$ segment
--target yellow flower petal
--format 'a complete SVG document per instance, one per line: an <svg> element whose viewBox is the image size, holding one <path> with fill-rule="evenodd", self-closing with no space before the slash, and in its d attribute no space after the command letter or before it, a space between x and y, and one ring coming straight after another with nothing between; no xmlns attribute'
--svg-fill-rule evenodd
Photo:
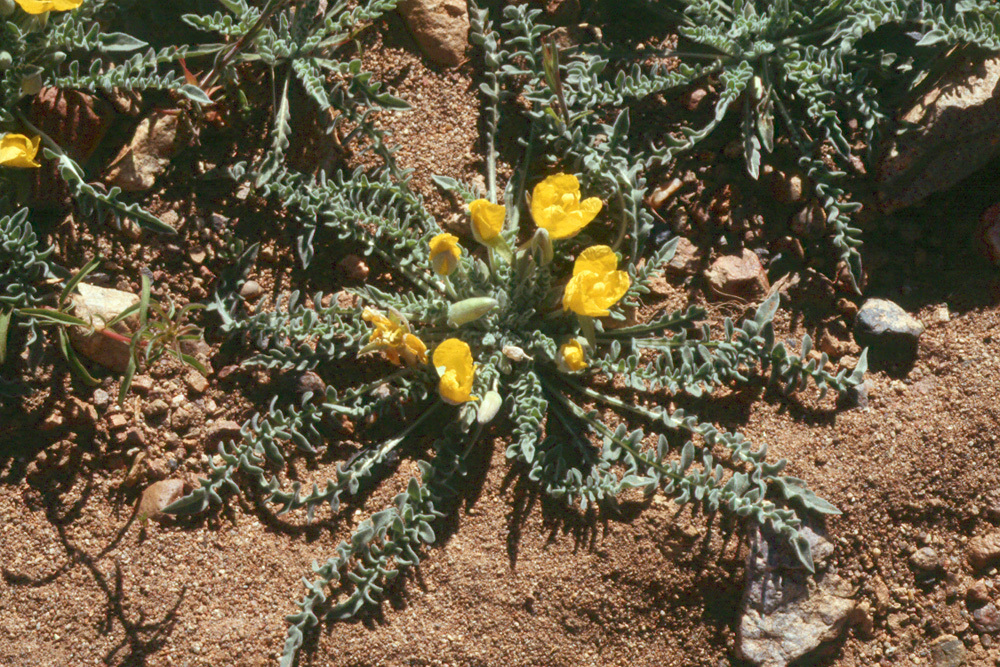
<svg viewBox="0 0 1000 667"><path fill-rule="evenodd" d="M562 239L574 236L594 219L603 207L600 199L593 197L581 202L580 186L577 176L559 173L548 177L535 186L532 195L531 210L533 218L538 226L548 231L552 239Z"/></svg>
<svg viewBox="0 0 1000 667"><path fill-rule="evenodd" d="M630 288L630 278L626 272L617 270L617 258L608 246L593 246L584 250L577 259L574 266L574 274L566 286L563 299L563 308L584 316L595 317L605 316L610 313L609 308L620 300Z"/></svg>
<svg viewBox="0 0 1000 667"><path fill-rule="evenodd" d="M443 400L451 404L459 404L477 399L471 393L476 368L473 359L470 347L464 342L458 339L451 338L442 342L435 350L433 356L433 363L440 375L439 392Z"/></svg>
<svg viewBox="0 0 1000 667"><path fill-rule="evenodd" d="M472 229L477 242L488 244L498 238L503 228L506 215L505 206L492 203L485 199L478 199L470 203L469 208L472 220Z"/></svg>
<svg viewBox="0 0 1000 667"><path fill-rule="evenodd" d="M401 358L410 367L427 361L426 346L418 337L410 333L408 325L396 313L390 318L376 311L365 308L362 314L362 319L372 324L374 329L369 339L369 343L359 351L359 355L375 351L381 352L385 358L395 365L401 365Z"/></svg>
<svg viewBox="0 0 1000 667"><path fill-rule="evenodd" d="M558 366L566 372L576 372L585 369L588 365L585 359L585 354L581 344L578 340L574 339L562 345L559 350Z"/></svg>
<svg viewBox="0 0 1000 667"><path fill-rule="evenodd" d="M65 11L74 9L82 5L83 0L14 0L26 13L33 14L41 14L48 11Z"/></svg>
<svg viewBox="0 0 1000 667"><path fill-rule="evenodd" d="M593 272L599 274L605 274L616 270L618 261L617 256L609 246L603 245L589 247L582 251L575 261L574 265L573 276L577 275L582 272L587 271Z"/></svg>
<svg viewBox="0 0 1000 667"><path fill-rule="evenodd" d="M35 159L41 142L39 137L30 138L24 135L8 133L0 137L0 166L27 168L36 168L41 166Z"/></svg>
<svg viewBox="0 0 1000 667"><path fill-rule="evenodd" d="M458 265L458 261L461 256L461 247L458 243L459 238L451 234L443 233L432 238L430 242L430 259L435 272L447 276L454 272Z"/></svg>

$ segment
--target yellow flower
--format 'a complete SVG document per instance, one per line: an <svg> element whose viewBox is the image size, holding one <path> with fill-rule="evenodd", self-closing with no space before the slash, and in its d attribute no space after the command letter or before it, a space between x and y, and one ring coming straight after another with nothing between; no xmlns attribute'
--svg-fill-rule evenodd
<svg viewBox="0 0 1000 667"><path fill-rule="evenodd" d="M464 342L455 338L449 338L438 345L433 354L433 362L440 377L439 392L443 400L450 404L456 405L473 400L478 400L478 397L471 395L471 391L476 367L473 361L470 347Z"/></svg>
<svg viewBox="0 0 1000 667"><path fill-rule="evenodd" d="M39 137L30 138L24 135L7 133L0 137L0 166L28 168L36 168L41 166L35 160L39 147L40 141Z"/></svg>
<svg viewBox="0 0 1000 667"><path fill-rule="evenodd" d="M534 187L532 196L531 207L532 216L539 227L546 229L553 240L573 237L594 219L603 206L601 200L593 196L581 202L580 184L576 176L559 173L548 177Z"/></svg>
<svg viewBox="0 0 1000 667"><path fill-rule="evenodd" d="M617 257L610 247L601 245L587 248L576 259L572 278L566 286L563 299L563 308L584 316L595 317L609 315L609 308L623 297L631 284L627 272L617 270Z"/></svg>
<svg viewBox="0 0 1000 667"><path fill-rule="evenodd" d="M506 215L505 206L492 203L485 199L477 199L470 204L469 208L472 220L472 228L474 236L479 243L490 245L500 236L505 220Z"/></svg>
<svg viewBox="0 0 1000 667"><path fill-rule="evenodd" d="M585 359L585 354L581 344L578 340L574 339L562 345L559 350L559 357L557 360L558 367L565 372L575 372L583 370L588 364Z"/></svg>
<svg viewBox="0 0 1000 667"><path fill-rule="evenodd" d="M454 272L458 265L458 261L461 256L461 247L458 243L459 238L451 234L443 233L432 238L430 242L430 257L434 271L438 274L447 276Z"/></svg>
<svg viewBox="0 0 1000 667"><path fill-rule="evenodd" d="M40 14L50 11L65 11L74 9L82 5L83 0L15 0L27 14Z"/></svg>
<svg viewBox="0 0 1000 667"><path fill-rule="evenodd" d="M374 325L375 329L370 336L369 343L360 350L359 355L372 351L381 351L390 362L398 366L401 358L410 366L427 362L426 345L416 336L411 333L407 322L402 317L395 313L391 313L389 317L365 307L362 316L363 320Z"/></svg>

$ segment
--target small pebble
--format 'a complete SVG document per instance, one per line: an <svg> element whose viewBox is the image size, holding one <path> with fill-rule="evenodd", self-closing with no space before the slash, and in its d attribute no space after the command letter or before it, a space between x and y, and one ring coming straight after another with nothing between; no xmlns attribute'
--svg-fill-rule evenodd
<svg viewBox="0 0 1000 667"><path fill-rule="evenodd" d="M257 282L253 280L247 280L242 286L240 290L240 296L248 301L254 301L260 298L264 293L263 287Z"/></svg>

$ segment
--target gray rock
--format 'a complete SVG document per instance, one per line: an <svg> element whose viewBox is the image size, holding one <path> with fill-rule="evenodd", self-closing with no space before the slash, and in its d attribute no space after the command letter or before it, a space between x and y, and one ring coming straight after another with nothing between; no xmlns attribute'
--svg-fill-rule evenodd
<svg viewBox="0 0 1000 667"><path fill-rule="evenodd" d="M988 603L972 612L972 623L978 631L992 634L1000 631L1000 610L992 603Z"/></svg>
<svg viewBox="0 0 1000 667"><path fill-rule="evenodd" d="M876 298L867 300L862 306L855 319L854 332L855 338L859 345L879 348L885 352L913 355L916 351L919 337L925 331L922 323L890 300Z"/></svg>
<svg viewBox="0 0 1000 667"><path fill-rule="evenodd" d="M719 297L735 297L750 300L761 298L767 293L770 287L766 274L757 255L749 249L744 249L741 255L728 255L720 257L706 270L705 276L713 293Z"/></svg>
<svg viewBox="0 0 1000 667"><path fill-rule="evenodd" d="M262 286L257 282L253 280L247 280L242 286L240 290L240 296L247 300L252 302L261 297L264 293Z"/></svg>
<svg viewBox="0 0 1000 667"><path fill-rule="evenodd" d="M107 391L101 388L96 388L93 394L93 402L95 407L102 408L107 406L110 401L110 396Z"/></svg>
<svg viewBox="0 0 1000 667"><path fill-rule="evenodd" d="M968 542L966 555L969 563L974 569L979 570L983 569L999 560L1000 560L1000 532L993 532L986 535L975 537Z"/></svg>
<svg viewBox="0 0 1000 667"><path fill-rule="evenodd" d="M912 554L909 559L911 566L919 573L926 575L930 575L939 571L942 567L942 560L936 551L930 547L923 547Z"/></svg>
<svg viewBox="0 0 1000 667"><path fill-rule="evenodd" d="M904 121L916 125L919 129L894 139L884 148L878 171L881 205L884 212L888 213L917 203L932 193L948 189L985 165L1000 149L1000 95L995 94L1000 80L1000 57L994 57L981 63L970 63L962 58L956 67L944 74L927 94L902 116Z"/></svg>
<svg viewBox="0 0 1000 667"><path fill-rule="evenodd" d="M964 645L961 640L953 635L946 634L938 637L930 644L931 660L933 667L960 667L965 664L966 658L966 650Z"/></svg>
<svg viewBox="0 0 1000 667"><path fill-rule="evenodd" d="M751 549L747 564L747 581L742 604L742 615L738 630L736 650L740 658L765 667L781 667L809 653L823 644L837 639L850 624L858 620L858 604L852 598L854 591L850 583L831 572L810 575L800 566L783 538L768 535L755 527L750 537ZM832 545L816 533L807 536L813 544L814 560L823 561L832 553Z"/></svg>
<svg viewBox="0 0 1000 667"><path fill-rule="evenodd" d="M424 54L436 64L447 67L458 66L465 58L465 52L468 45L469 19L467 5L464 0L401 0L396 7Z"/></svg>

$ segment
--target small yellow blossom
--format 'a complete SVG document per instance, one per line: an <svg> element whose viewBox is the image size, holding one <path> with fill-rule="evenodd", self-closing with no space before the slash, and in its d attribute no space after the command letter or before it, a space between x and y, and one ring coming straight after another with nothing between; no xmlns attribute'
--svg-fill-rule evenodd
<svg viewBox="0 0 1000 667"><path fill-rule="evenodd" d="M459 238L451 234L443 233L432 238L430 242L430 257L434 271L440 275L448 276L456 270L461 254L461 247L458 243Z"/></svg>
<svg viewBox="0 0 1000 667"><path fill-rule="evenodd" d="M532 196L531 207L532 216L539 227L546 229L553 240L573 237L594 219L603 206L601 200L593 196L581 202L580 184L576 176L559 173L548 177L534 187Z"/></svg>
<svg viewBox="0 0 1000 667"><path fill-rule="evenodd" d="M506 213L505 206L492 203L485 199L476 199L469 206L472 222L472 228L474 236L479 243L490 245L499 238L505 221Z"/></svg>
<svg viewBox="0 0 1000 667"><path fill-rule="evenodd" d="M572 278L566 286L563 298L563 308L585 316L596 317L609 315L609 308L624 296L631 284L629 276L626 272L617 270L617 257L611 247L600 245L587 248L576 259Z"/></svg>
<svg viewBox="0 0 1000 667"><path fill-rule="evenodd" d="M401 358L409 366L427 362L426 345L416 336L411 333L405 320L393 312L389 317L365 307L362 316L363 320L374 325L375 329L370 336L369 343L360 350L359 354L375 351L380 351L392 364L401 365Z"/></svg>
<svg viewBox="0 0 1000 667"><path fill-rule="evenodd" d="M8 133L0 137L0 166L27 168L36 168L40 166L35 160L40 144L40 137L30 138L24 135Z"/></svg>
<svg viewBox="0 0 1000 667"><path fill-rule="evenodd" d="M471 395L471 391L476 367L474 363L470 347L464 342L455 338L449 338L442 342L435 350L433 354L433 362L440 377L439 392L443 400L450 404L455 405L478 399L478 397Z"/></svg>
<svg viewBox="0 0 1000 667"><path fill-rule="evenodd" d="M563 372L576 372L587 368L588 364L585 359L585 354L581 343L575 338L560 346L557 364Z"/></svg>
<svg viewBox="0 0 1000 667"><path fill-rule="evenodd" d="M40 14L50 11L66 11L75 9L82 5L83 0L15 0L20 7L28 14Z"/></svg>

